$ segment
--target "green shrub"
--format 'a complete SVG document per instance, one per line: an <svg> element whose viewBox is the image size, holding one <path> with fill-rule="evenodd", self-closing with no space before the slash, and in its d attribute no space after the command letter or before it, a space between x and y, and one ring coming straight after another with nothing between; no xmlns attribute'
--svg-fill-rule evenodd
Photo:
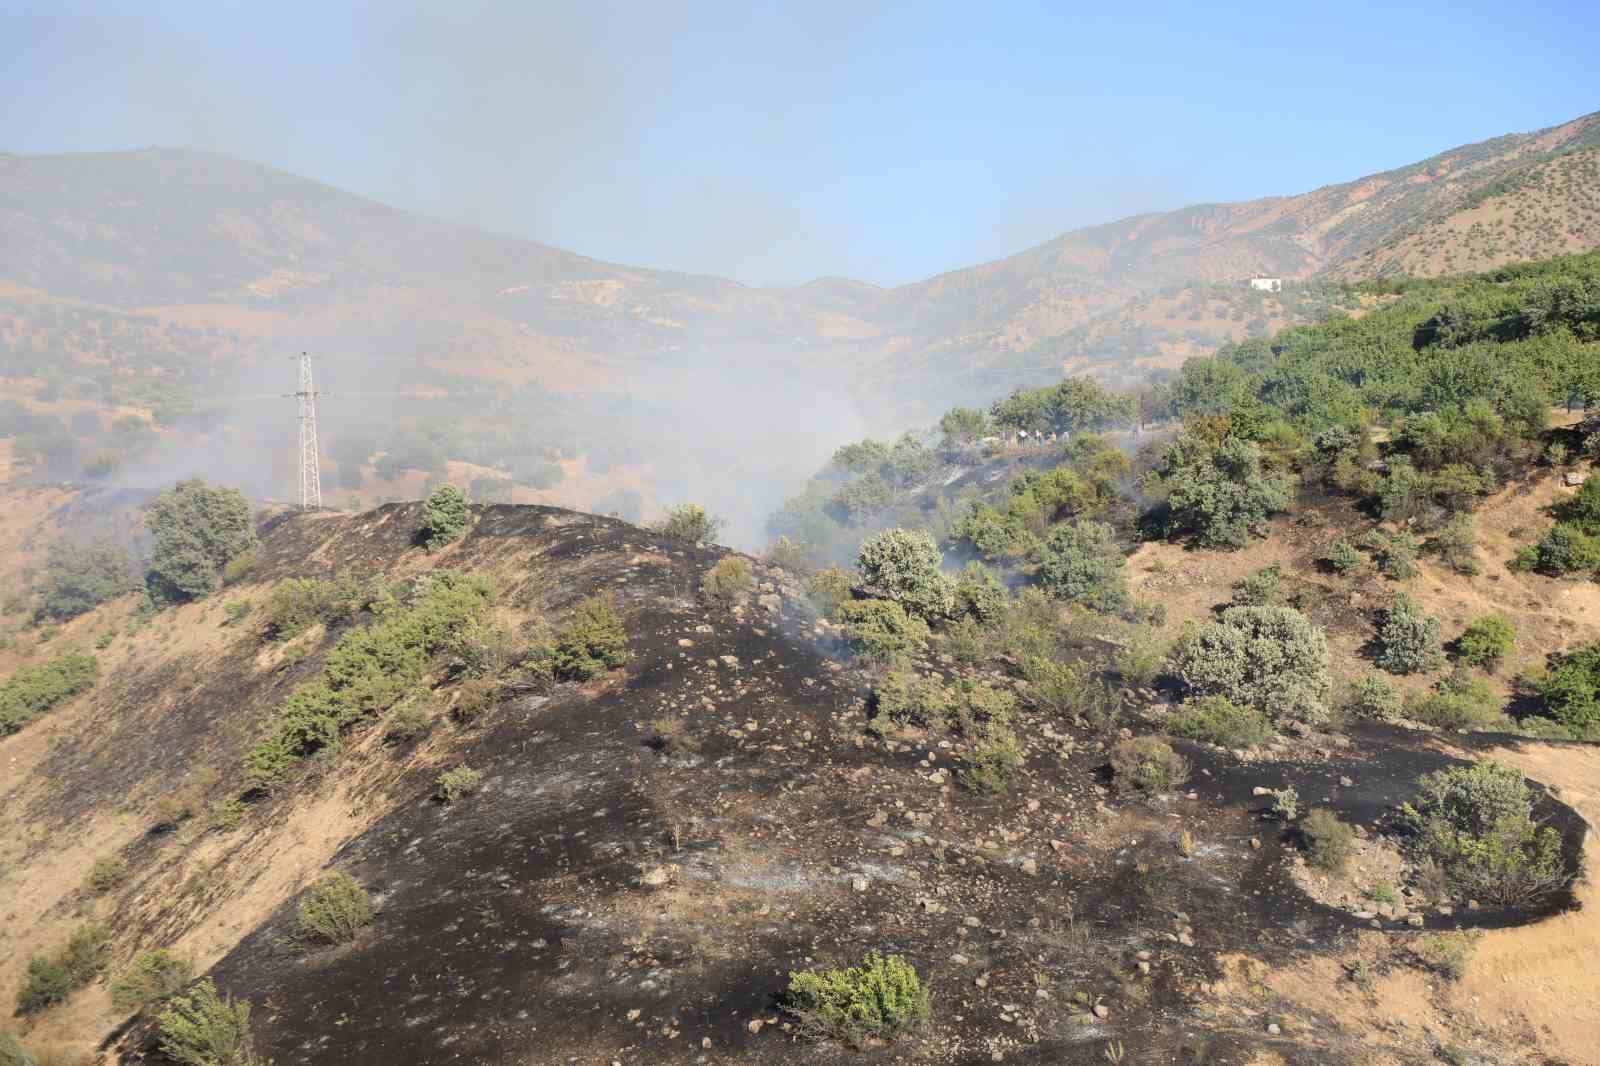
<svg viewBox="0 0 1600 1066"><path fill-rule="evenodd" d="M1396 687L1375 673L1368 673L1352 681L1342 705L1345 712L1354 717L1382 721L1398 718L1403 708L1402 696Z"/></svg>
<svg viewBox="0 0 1600 1066"><path fill-rule="evenodd" d="M464 764L459 765L440 773L436 779L436 788L435 795L446 804L452 803L476 792L481 786L482 774Z"/></svg>
<svg viewBox="0 0 1600 1066"><path fill-rule="evenodd" d="M1316 867L1330 871L1341 869L1354 851L1355 832L1351 826L1342 821L1329 809L1319 808L1310 812L1301 823L1301 831L1306 847L1308 861Z"/></svg>
<svg viewBox="0 0 1600 1066"><path fill-rule="evenodd" d="M182 1066L259 1066L251 1048L250 1006L248 1001L221 996L210 978L205 978L188 994L173 997L167 1009L159 1015L160 1048L163 1054Z"/></svg>
<svg viewBox="0 0 1600 1066"><path fill-rule="evenodd" d="M201 598L215 589L227 564L256 547L256 538L248 500L237 490L211 486L199 478L178 483L173 489L157 497L146 510L145 525L152 536L151 557L146 581L151 595L157 603L172 603Z"/></svg>
<svg viewBox="0 0 1600 1066"><path fill-rule="evenodd" d="M128 862L120 854L100 857L92 865L85 881L85 886L91 893L100 894L110 891L125 882L129 873Z"/></svg>
<svg viewBox="0 0 1600 1066"><path fill-rule="evenodd" d="M180 992L191 980L193 967L190 961L159 949L140 953L127 970L122 973L110 984L111 1000L118 1010L129 1012L142 1009L150 1004L164 1001Z"/></svg>
<svg viewBox="0 0 1600 1066"><path fill-rule="evenodd" d="M446 484L438 487L425 500L423 510L423 523L418 535L424 546L430 551L439 549L461 538L471 523L470 503L465 493L452 485Z"/></svg>
<svg viewBox="0 0 1600 1066"><path fill-rule="evenodd" d="M1500 698L1486 680L1459 666L1438 682L1427 697L1409 701L1405 711L1408 718L1442 728L1461 730L1488 727L1500 718Z"/></svg>
<svg viewBox="0 0 1600 1066"><path fill-rule="evenodd" d="M1281 567L1276 563L1232 583L1232 603L1236 606L1248 606L1259 607L1276 605L1280 599L1281 576Z"/></svg>
<svg viewBox="0 0 1600 1066"><path fill-rule="evenodd" d="M89 923L76 927L58 958L65 968L74 987L81 987L91 982L103 972L108 962L110 949L111 933L105 926L95 923Z"/></svg>
<svg viewBox="0 0 1600 1066"><path fill-rule="evenodd" d="M1490 614L1474 620L1467 625L1457 643L1459 655L1466 662L1492 671L1513 649L1515 638L1515 627L1507 618L1498 614Z"/></svg>
<svg viewBox="0 0 1600 1066"><path fill-rule="evenodd" d="M1128 604L1127 582L1123 572L1126 560L1111 526L1101 522L1080 519L1070 524L1060 524L1053 529L1037 553L1037 582L1053 598L1105 612L1117 611Z"/></svg>
<svg viewBox="0 0 1600 1066"><path fill-rule="evenodd" d="M1407 594L1399 593L1390 609L1386 612L1378 633L1379 651L1376 661L1381 668L1398 675L1434 671L1444 663L1439 641L1441 624L1437 617L1424 614Z"/></svg>
<svg viewBox="0 0 1600 1066"><path fill-rule="evenodd" d="M1132 633L1127 641L1114 656L1114 665L1118 673L1128 685L1138 687L1151 686L1160 676L1167 660L1170 648L1156 633L1146 629L1141 629Z"/></svg>
<svg viewBox="0 0 1600 1066"><path fill-rule="evenodd" d="M1600 701L1596 698L1600 690L1600 643L1582 646L1563 656L1556 657L1548 670L1533 676L1529 681L1542 698L1544 713L1560 725L1581 734L1600 726Z"/></svg>
<svg viewBox="0 0 1600 1066"><path fill-rule="evenodd" d="M823 617L835 622L839 621L843 607L852 601L852 589L856 579L853 573L837 566L833 566L820 571L811 578L807 587L808 598Z"/></svg>
<svg viewBox="0 0 1600 1066"><path fill-rule="evenodd" d="M955 611L955 583L940 571L942 557L934 539L927 533L896 528L874 535L863 542L858 553L857 568L865 585L902 607L908 614L927 621L950 617Z"/></svg>
<svg viewBox="0 0 1600 1066"><path fill-rule="evenodd" d="M565 680L587 680L599 674L622 665L627 661L627 634L612 597L602 593L586 598L577 605L567 623L556 632L553 653L554 675Z"/></svg>
<svg viewBox="0 0 1600 1066"><path fill-rule="evenodd" d="M861 600L847 602L841 607L840 616L843 620L845 636L857 653L867 659L882 663L894 662L908 655L918 654L925 649L929 634L928 626L919 618L908 614L900 604L887 600Z"/></svg>
<svg viewBox="0 0 1600 1066"><path fill-rule="evenodd" d="M1341 575L1348 575L1360 564L1360 556L1357 550L1349 541L1341 539L1334 544L1330 550L1326 560L1330 568L1335 572Z"/></svg>
<svg viewBox="0 0 1600 1066"><path fill-rule="evenodd" d="M974 792L996 794L1008 790L1023 766L1023 754L1014 736L1002 733L976 743L958 758L957 779L962 786Z"/></svg>
<svg viewBox="0 0 1600 1066"><path fill-rule="evenodd" d="M373 920L375 912L370 895L353 877L343 871L333 871L316 880L307 890L297 909L297 926L300 934L308 939L330 944L345 944L354 940L361 929Z"/></svg>
<svg viewBox="0 0 1600 1066"><path fill-rule="evenodd" d="M66 1001L74 987L72 976L63 961L42 956L34 956L28 962L16 1000L16 1014L21 1015L36 1013L52 1005Z"/></svg>
<svg viewBox="0 0 1600 1066"><path fill-rule="evenodd" d="M1170 744L1158 737L1144 736L1121 740L1112 748L1110 759L1115 784L1122 790L1152 795L1169 792L1188 779L1190 772L1189 761L1173 750Z"/></svg>
<svg viewBox="0 0 1600 1066"><path fill-rule="evenodd" d="M57 541L50 546L47 557L39 612L44 617L62 621L75 617L136 588L132 562L126 550L108 541L85 544Z"/></svg>
<svg viewBox="0 0 1600 1066"><path fill-rule="evenodd" d="M859 1048L871 1037L890 1040L921 1030L932 1017L930 994L911 965L899 956L883 956L873 950L856 966L822 971L791 972L784 1008L798 1019L803 1029L813 1037L833 1039Z"/></svg>
<svg viewBox="0 0 1600 1066"><path fill-rule="evenodd" d="M463 627L486 611L494 596L493 584L485 577L441 569L423 576L413 588L407 607L384 611L371 625L346 631L330 651L317 678L297 686L280 705L268 735L245 755L245 772L255 786L270 789L281 783L303 756L321 749L338 747L343 730L362 718L380 713L420 682L432 656L448 647Z"/></svg>
<svg viewBox="0 0 1600 1066"><path fill-rule="evenodd" d="M892 669L884 674L874 689L870 725L881 731L885 722L900 724L912 723L942 730L947 724L954 700L951 692L935 677L923 677L906 670Z"/></svg>
<svg viewBox="0 0 1600 1066"><path fill-rule="evenodd" d="M698 504L686 503L669 509L663 517L650 525L657 533L698 546L712 543L724 524L722 519L713 516Z"/></svg>
<svg viewBox="0 0 1600 1066"><path fill-rule="evenodd" d="M0 737L15 732L30 722L95 684L99 674L98 660L92 655L69 653L51 659L40 665L20 668L0 686Z"/></svg>
<svg viewBox="0 0 1600 1066"><path fill-rule="evenodd" d="M1003 615L1008 597L1006 588L989 568L975 561L968 563L957 577L954 590L956 615L982 623L993 623Z"/></svg>
<svg viewBox="0 0 1600 1066"><path fill-rule="evenodd" d="M1534 902L1563 887L1569 879L1562 864L1560 835L1553 827L1541 826L1533 819L1533 793L1519 772L1489 762L1432 772L1419 779L1417 796L1402 808L1402 817L1413 833L1408 845L1417 859L1435 862L1459 896L1512 906Z"/></svg>
<svg viewBox="0 0 1600 1066"><path fill-rule="evenodd" d="M39 1066L37 1059L26 1050L19 1040L10 1033L0 1032L0 1066Z"/></svg>
<svg viewBox="0 0 1600 1066"><path fill-rule="evenodd" d="M1372 554L1379 571L1387 577L1396 580L1407 580L1416 575L1417 544L1411 537L1404 533L1386 534L1378 530L1372 530L1364 541L1365 546Z"/></svg>
<svg viewBox="0 0 1600 1066"><path fill-rule="evenodd" d="M1327 720L1330 682L1327 645L1323 631L1294 609L1286 607L1230 607L1217 620L1187 626L1172 655L1174 671L1194 696L1220 695L1236 704L1255 708L1278 720L1296 718L1315 723Z"/></svg>
<svg viewBox="0 0 1600 1066"><path fill-rule="evenodd" d="M753 571L749 562L740 556L730 555L721 559L706 571L701 583L702 592L708 600L729 607L741 601L754 585Z"/></svg>
<svg viewBox="0 0 1600 1066"><path fill-rule="evenodd" d="M1207 742L1231 749L1248 748L1261 743L1276 734L1273 725L1265 715L1251 707L1242 707L1221 696L1209 696L1184 702L1168 719L1167 728L1171 734L1188 739Z"/></svg>

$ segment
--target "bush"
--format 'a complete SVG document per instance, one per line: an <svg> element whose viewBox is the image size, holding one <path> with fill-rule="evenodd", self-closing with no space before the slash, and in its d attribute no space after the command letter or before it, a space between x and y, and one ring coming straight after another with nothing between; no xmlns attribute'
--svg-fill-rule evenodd
<svg viewBox="0 0 1600 1066"><path fill-rule="evenodd" d="M1443 728L1462 730L1487 727L1500 718L1500 698L1486 680L1461 666L1435 684L1434 690L1426 698L1411 701L1406 708L1407 716L1417 721Z"/></svg>
<svg viewBox="0 0 1600 1066"><path fill-rule="evenodd" d="M441 569L422 576L414 585L405 609L385 609L373 624L344 632L326 658L319 676L294 688L279 707L268 735L245 755L245 770L254 786L271 789L281 783L302 757L320 749L338 746L343 730L361 718L381 713L421 681L432 656L448 647L462 628L485 612L494 595L492 583L485 577Z"/></svg>
<svg viewBox="0 0 1600 1066"><path fill-rule="evenodd" d="M118 854L99 858L92 865L84 885L90 893L101 894L111 891L126 881L129 871L127 861Z"/></svg>
<svg viewBox="0 0 1600 1066"><path fill-rule="evenodd" d="M108 541L85 544L57 541L50 546L46 563L40 610L41 615L61 622L75 617L136 588L131 558L124 549Z"/></svg>
<svg viewBox="0 0 1600 1066"><path fill-rule="evenodd" d="M459 539L466 531L471 521L470 503L465 493L451 484L438 486L425 500L423 510L423 524L418 534L425 547L431 551L441 548Z"/></svg>
<svg viewBox="0 0 1600 1066"><path fill-rule="evenodd" d="M602 593L587 598L579 603L567 623L556 632L553 653L554 675L565 680L587 680L627 662L627 634L610 595Z"/></svg>
<svg viewBox="0 0 1600 1066"><path fill-rule="evenodd" d="M0 1066L38 1066L38 1060L25 1049L18 1039L9 1033L0 1032Z"/></svg>
<svg viewBox="0 0 1600 1066"><path fill-rule="evenodd" d="M1353 717L1384 721L1392 720L1400 715L1403 707L1402 696L1396 687L1373 672L1353 680L1345 697L1343 709Z"/></svg>
<svg viewBox="0 0 1600 1066"><path fill-rule="evenodd" d="M1561 858L1561 838L1554 828L1541 826L1533 820L1533 793L1520 773L1490 762L1432 772L1419 779L1417 796L1402 808L1402 818L1414 833L1409 846L1419 860L1432 860L1442 869L1451 887L1462 897L1509 905L1532 904L1568 882Z"/></svg>
<svg viewBox="0 0 1600 1066"><path fill-rule="evenodd" d="M166 1000L181 991L190 982L193 967L190 961L163 950L151 950L136 956L131 966L112 982L110 988L112 1001L118 1010L128 1012L142 1009L149 1004Z"/></svg>
<svg viewBox="0 0 1600 1066"><path fill-rule="evenodd" d="M1545 714L1567 728L1581 733L1600 726L1600 701L1596 698L1600 688L1600 644L1589 644L1555 659L1550 669L1529 679L1543 701Z"/></svg>
<svg viewBox="0 0 1600 1066"><path fill-rule="evenodd" d="M220 575L230 562L253 549L257 543L248 500L237 490L211 486L199 478L178 483L173 489L157 497L146 510L145 524L152 536L151 560L147 573L147 586L157 603L175 603L204 597L217 587Z"/></svg>
<svg viewBox="0 0 1600 1066"><path fill-rule="evenodd" d="M1054 598L1104 612L1118 611L1129 602L1126 579L1122 571L1126 561L1111 526L1105 523L1080 519L1074 523L1056 526L1038 551L1037 581L1042 588Z"/></svg>
<svg viewBox="0 0 1600 1066"><path fill-rule="evenodd" d="M857 567L865 584L900 606L909 614L931 621L952 616L955 608L955 587L950 578L940 572L941 555L935 541L929 534L896 528L880 533L863 542L858 554Z"/></svg>
<svg viewBox="0 0 1600 1066"><path fill-rule="evenodd" d="M1216 695L1263 712L1277 720L1296 718L1315 723L1327 720L1330 683L1327 644L1322 630L1289 607L1230 607L1216 620L1187 627L1172 655L1174 671L1195 696Z"/></svg>
<svg viewBox="0 0 1600 1066"><path fill-rule="evenodd" d="M959 757L957 779L962 786L974 792L996 794L1007 791L1024 764L1022 752L1015 738L1008 734L1001 734L979 742Z"/></svg>
<svg viewBox="0 0 1600 1066"><path fill-rule="evenodd" d="M1393 580L1408 580L1416 575L1417 544L1411 537L1404 533L1387 534L1374 529L1365 539L1364 544L1371 553L1380 572Z"/></svg>
<svg viewBox="0 0 1600 1066"><path fill-rule="evenodd" d="M1232 583L1232 603L1237 606L1275 606L1280 598L1281 566L1274 564Z"/></svg>
<svg viewBox="0 0 1600 1066"><path fill-rule="evenodd" d="M989 568L975 561L967 564L957 577L954 590L956 614L960 617L970 618L983 623L993 623L1003 615L1008 597L1006 588Z"/></svg>
<svg viewBox="0 0 1600 1066"><path fill-rule="evenodd" d="M807 1034L820 1038L831 1038L859 1048L871 1037L892 1040L923 1028L932 1016L930 995L912 966L899 956L883 956L873 950L856 966L817 972L791 972L784 1008L796 1017Z"/></svg>
<svg viewBox="0 0 1600 1066"><path fill-rule="evenodd" d="M1207 742L1231 749L1249 748L1271 738L1276 733L1271 722L1265 715L1251 707L1242 707L1220 696L1209 696L1183 703L1168 719L1167 728L1174 735L1188 739Z"/></svg>
<svg viewBox="0 0 1600 1066"><path fill-rule="evenodd" d="M844 632L853 649L865 658L882 663L894 662L906 656L919 653L925 648L929 635L928 627L921 619L910 615L897 603L886 600L850 601L843 605L840 614L844 622Z"/></svg>
<svg viewBox="0 0 1600 1066"><path fill-rule="evenodd" d="M664 517L651 525L656 532L697 546L712 543L724 524L723 520L713 516L698 504L686 503L668 510Z"/></svg>
<svg viewBox="0 0 1600 1066"><path fill-rule="evenodd" d="M0 686L0 737L16 732L36 718L54 709L72 697L94 685L98 678L99 668L97 659L92 655L69 653L49 660L41 665L20 668Z"/></svg>
<svg viewBox="0 0 1600 1066"><path fill-rule="evenodd" d="M375 911L370 895L353 877L343 871L333 871L316 880L307 890L297 909L297 928L304 938L330 944L344 944L354 941L360 930L374 919Z"/></svg>
<svg viewBox="0 0 1600 1066"><path fill-rule="evenodd" d="M920 676L905 670L893 669L885 673L874 689L870 725L881 732L884 721L899 724L912 723L938 729L946 727L953 704L953 695L937 678Z"/></svg>
<svg viewBox="0 0 1600 1066"><path fill-rule="evenodd" d="M1440 623L1438 618L1422 613L1411 598L1403 592L1396 596L1393 606L1386 612L1378 634L1379 650L1377 664L1392 674L1402 675L1436 670L1443 664L1443 655L1439 645Z"/></svg>
<svg viewBox="0 0 1600 1066"><path fill-rule="evenodd" d="M742 557L730 555L721 559L706 571L701 583L701 590L708 600L730 607L744 598L754 584L753 570L749 562Z"/></svg>
<svg viewBox="0 0 1600 1066"><path fill-rule="evenodd" d="M435 794L440 801L449 804L474 793L481 787L482 774L464 764L458 765L439 774L436 780L436 789Z"/></svg>
<svg viewBox="0 0 1600 1066"><path fill-rule="evenodd" d="M1341 575L1348 575L1360 564L1360 556L1356 549L1349 541L1341 539L1332 546L1326 560L1330 568L1335 572Z"/></svg>
<svg viewBox="0 0 1600 1066"><path fill-rule="evenodd" d="M160 1048L163 1054L183 1066L258 1066L251 1048L250 1006L247 1001L221 996L210 978L205 978L189 994L174 997L168 1008L159 1015Z"/></svg>
<svg viewBox="0 0 1600 1066"><path fill-rule="evenodd" d="M1498 614L1490 614L1474 620L1468 624L1457 642L1458 653L1463 661L1492 671L1514 647L1515 627L1507 618Z"/></svg>
<svg viewBox="0 0 1600 1066"><path fill-rule="evenodd" d="M1308 861L1316 867L1330 871L1341 869L1346 863L1354 850L1355 833L1352 827L1339 819L1331 810L1319 808L1310 812L1301 823L1301 831L1306 847Z"/></svg>
<svg viewBox="0 0 1600 1066"><path fill-rule="evenodd" d="M828 620L837 622L844 606L852 601L852 589L855 582L853 573L837 566L833 566L820 571L811 578L807 587L808 597L819 613Z"/></svg>
<svg viewBox="0 0 1600 1066"><path fill-rule="evenodd" d="M1146 736L1121 740L1112 748L1110 760L1114 782L1122 790L1131 792L1136 791L1151 795L1169 792L1188 779L1190 772L1189 761L1172 749L1171 745L1159 737Z"/></svg>
<svg viewBox="0 0 1600 1066"><path fill-rule="evenodd" d="M35 956L28 961L16 999L16 1014L21 1015L36 1013L50 1006L66 1001L74 987L72 977L66 966L60 960L41 956Z"/></svg>

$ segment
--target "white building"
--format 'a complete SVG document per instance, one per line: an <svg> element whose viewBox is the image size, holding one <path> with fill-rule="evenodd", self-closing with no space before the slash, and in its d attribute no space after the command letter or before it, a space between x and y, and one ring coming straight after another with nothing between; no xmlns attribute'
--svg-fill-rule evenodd
<svg viewBox="0 0 1600 1066"><path fill-rule="evenodd" d="M1249 280L1249 284L1252 289L1267 292L1281 292L1282 284L1281 278L1273 277L1252 276Z"/></svg>

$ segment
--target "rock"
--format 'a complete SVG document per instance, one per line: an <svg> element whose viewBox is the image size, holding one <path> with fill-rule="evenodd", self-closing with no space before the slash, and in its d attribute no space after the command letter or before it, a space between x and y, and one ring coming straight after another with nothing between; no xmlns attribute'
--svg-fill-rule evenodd
<svg viewBox="0 0 1600 1066"><path fill-rule="evenodd" d="M1269 1023L1266 1028L1267 1035L1276 1036L1281 1034L1281 1027L1276 1023Z"/></svg>
<svg viewBox="0 0 1600 1066"><path fill-rule="evenodd" d="M1096 1017L1103 1020L1109 1017L1109 1009L1103 1004L1096 1003L1093 1008L1093 1012Z"/></svg>

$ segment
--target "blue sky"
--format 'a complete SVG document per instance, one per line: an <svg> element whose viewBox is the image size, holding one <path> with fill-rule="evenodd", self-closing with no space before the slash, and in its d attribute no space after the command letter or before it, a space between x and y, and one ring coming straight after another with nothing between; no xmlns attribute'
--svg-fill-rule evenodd
<svg viewBox="0 0 1600 1066"><path fill-rule="evenodd" d="M1461 143L1554 124L1600 108L1592 47L1600 35L1600 3L1073 4L671 3L333 3L0 1L0 150L29 154L185 144L257 160L391 203L627 263L717 273L753 283L791 283L831 274L895 284L1015 252L1074 227L1189 203L1294 193L1410 162Z"/></svg>

